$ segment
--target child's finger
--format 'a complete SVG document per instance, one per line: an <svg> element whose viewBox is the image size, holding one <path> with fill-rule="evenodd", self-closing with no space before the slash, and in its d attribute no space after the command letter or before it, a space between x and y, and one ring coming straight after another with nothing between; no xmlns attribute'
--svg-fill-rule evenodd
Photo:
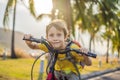
<svg viewBox="0 0 120 80"><path fill-rule="evenodd" d="M89 51L85 48L80 48L80 51L83 53L87 54L88 52Z"/></svg>
<svg viewBox="0 0 120 80"><path fill-rule="evenodd" d="M29 34L25 34L24 37L26 39L31 39L29 38L33 35Z"/></svg>

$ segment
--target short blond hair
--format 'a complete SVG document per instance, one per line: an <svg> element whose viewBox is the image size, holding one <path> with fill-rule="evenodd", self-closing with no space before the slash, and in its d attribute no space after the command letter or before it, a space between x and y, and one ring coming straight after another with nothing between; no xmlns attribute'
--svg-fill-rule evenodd
<svg viewBox="0 0 120 80"><path fill-rule="evenodd" d="M64 36L67 37L68 36L68 32L67 25L65 21L60 19L56 19L52 21L51 20L50 24L47 25L46 30L46 35L48 35L48 33L49 29L53 27L56 28L56 29L61 31L61 29L64 33Z"/></svg>

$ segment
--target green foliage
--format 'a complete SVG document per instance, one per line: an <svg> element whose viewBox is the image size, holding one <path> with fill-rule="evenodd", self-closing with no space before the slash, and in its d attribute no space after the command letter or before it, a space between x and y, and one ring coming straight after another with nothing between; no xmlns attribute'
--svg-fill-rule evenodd
<svg viewBox="0 0 120 80"><path fill-rule="evenodd" d="M35 15L36 11L35 13L34 2L34 0L29 0L29 9L31 14L35 17L36 17L36 13Z"/></svg>
<svg viewBox="0 0 120 80"><path fill-rule="evenodd" d="M17 0L8 0L8 3L7 3L4 15L3 21L3 25L6 27L5 25L8 25L9 19L9 15L12 9L15 4L15 1Z"/></svg>

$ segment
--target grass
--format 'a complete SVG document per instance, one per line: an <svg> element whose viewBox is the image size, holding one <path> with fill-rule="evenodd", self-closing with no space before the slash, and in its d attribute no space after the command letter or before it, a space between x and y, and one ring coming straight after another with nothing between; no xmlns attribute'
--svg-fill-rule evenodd
<svg viewBox="0 0 120 80"><path fill-rule="evenodd" d="M35 59L22 59L24 58L20 59L10 59L2 60L2 58L0 58L0 80L30 80L31 72L31 68L33 63ZM85 67L82 71L81 73L84 74L97 71L102 70L109 69L117 67L119 67L119 64L115 61L117 60L113 60L113 64L109 64L111 63L107 64L105 62L105 58L103 58L102 61L102 65L100 68L98 65L98 59L92 59L93 65L88 67ZM35 65L34 68L33 74L34 80L37 80L39 75L40 60L38 60ZM45 76L46 72L44 75L45 78L46 74ZM46 61L45 64L46 66Z"/></svg>
<svg viewBox="0 0 120 80"><path fill-rule="evenodd" d="M82 74L84 74L93 72L100 71L108 69L113 69L117 67L120 67L120 64L118 64L118 60L115 58L116 59L112 59L112 61L110 60L112 62L106 63L106 60L104 56L101 60L101 67L99 64L99 59L98 58L96 59L92 59L92 66L84 66L86 67L82 70Z"/></svg>
<svg viewBox="0 0 120 80"><path fill-rule="evenodd" d="M4 78L5 77L6 79L6 75L8 79L9 77L9 80L30 80L30 75L31 67L33 63L34 59L12 59L2 60L1 58L0 63L0 77ZM37 80L36 77L37 78L39 71L39 59L38 62L36 62L34 70L34 76L36 76L35 79L36 80ZM1 80L3 80L2 78Z"/></svg>

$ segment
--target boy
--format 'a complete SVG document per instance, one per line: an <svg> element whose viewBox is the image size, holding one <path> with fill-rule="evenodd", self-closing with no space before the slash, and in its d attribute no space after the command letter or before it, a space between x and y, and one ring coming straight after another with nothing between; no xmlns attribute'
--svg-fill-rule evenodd
<svg viewBox="0 0 120 80"><path fill-rule="evenodd" d="M71 51L69 54L71 55L72 59L73 60L70 60L66 58L66 54L58 54L57 59L56 61L54 70L55 76L57 79L58 80L79 80L78 72L79 71L83 68L82 67L81 65L78 65L77 64L81 62L85 64L86 65L90 66L92 62L91 61L86 55L81 55L75 52ZM68 45L68 40L67 42L68 37L68 33L67 26L65 22L65 21L57 19L58 20L53 20L46 28L46 39L51 47L55 50L65 50ZM36 44L26 40L27 45L31 48L34 49L40 49L46 52L49 52L47 48L44 44ZM79 50L87 54L88 51L80 47L74 43L72 44L68 47L76 49L81 49ZM27 39L28 39L32 36L30 35L25 35L24 37ZM77 72L75 67L74 64L76 65L78 66L76 66L78 70ZM61 76L62 74L62 78Z"/></svg>

